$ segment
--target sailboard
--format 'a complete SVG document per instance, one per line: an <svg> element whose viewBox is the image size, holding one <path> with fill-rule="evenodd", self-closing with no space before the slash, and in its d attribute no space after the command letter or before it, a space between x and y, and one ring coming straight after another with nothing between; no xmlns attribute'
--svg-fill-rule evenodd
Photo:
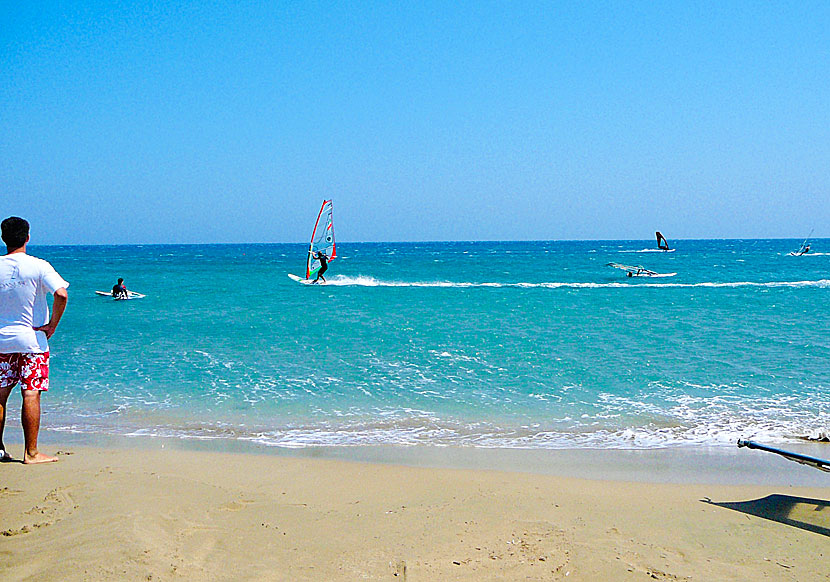
<svg viewBox="0 0 830 582"><path fill-rule="evenodd" d="M329 262L336 258L336 246L333 225L333 215L332 200L324 200L321 207L312 232L307 259L305 281L296 275L288 274L290 279L304 283L311 283L310 279L317 274L322 265L317 253L325 254Z"/></svg>
<svg viewBox="0 0 830 582"><path fill-rule="evenodd" d="M777 454L789 460L815 468L826 472L830 472L830 461L825 460L768 446L748 440L743 439L739 439L737 444L739 448L744 447Z"/></svg>
<svg viewBox="0 0 830 582"><path fill-rule="evenodd" d="M100 296L106 296L112 298L116 300L125 300L145 298L145 295L131 291L127 291L127 297L113 297L112 292L108 291L95 291L96 294Z"/></svg>
<svg viewBox="0 0 830 582"><path fill-rule="evenodd" d="M801 256L808 253L810 248L809 244L809 240L813 233L814 229L812 229L808 235L802 243L797 251L788 253L790 257L791 256Z"/></svg>
<svg viewBox="0 0 830 582"><path fill-rule="evenodd" d="M288 273L288 277L292 280L299 283L309 285L313 284L313 280L300 277L294 274Z"/></svg>
<svg viewBox="0 0 830 582"><path fill-rule="evenodd" d="M634 266L611 262L606 264L608 266L625 271L629 277L671 277L676 275L676 272L670 273L660 273L650 270L638 265Z"/></svg>
<svg viewBox="0 0 830 582"><path fill-rule="evenodd" d="M668 252L672 250L669 246L668 241L660 231L655 232L658 248L658 250Z"/></svg>

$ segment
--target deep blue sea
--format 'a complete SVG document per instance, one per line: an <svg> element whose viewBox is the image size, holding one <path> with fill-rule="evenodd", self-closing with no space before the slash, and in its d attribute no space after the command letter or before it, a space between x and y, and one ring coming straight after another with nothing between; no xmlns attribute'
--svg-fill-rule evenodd
<svg viewBox="0 0 830 582"><path fill-rule="evenodd" d="M646 448L703 444L733 447L738 436L780 442L830 431L830 240L813 240L814 255L788 257L801 240L672 240L676 253L657 252L652 241L585 241L338 244L338 258L330 264L328 285L306 286L289 280L287 273L304 274L306 244L237 245L29 247L31 254L47 259L71 283L68 309L52 342L52 387L44 402L43 430L102 435L149 435L201 439L232 439L285 447L391 444L523 448ZM109 290L119 276L147 298L121 302L94 295L95 290ZM636 265L675 277L631 278L608 262Z"/></svg>

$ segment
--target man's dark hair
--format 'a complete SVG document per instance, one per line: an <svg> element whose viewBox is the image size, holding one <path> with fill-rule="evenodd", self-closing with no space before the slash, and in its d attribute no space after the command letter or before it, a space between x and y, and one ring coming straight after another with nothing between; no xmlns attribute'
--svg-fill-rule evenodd
<svg viewBox="0 0 830 582"><path fill-rule="evenodd" d="M117 283L119 284L123 283L124 279L122 278L118 278Z"/></svg>
<svg viewBox="0 0 830 582"><path fill-rule="evenodd" d="M2 240L11 251L19 248L26 244L29 233L29 223L24 219L13 216L7 218L0 223L0 229L2 232Z"/></svg>

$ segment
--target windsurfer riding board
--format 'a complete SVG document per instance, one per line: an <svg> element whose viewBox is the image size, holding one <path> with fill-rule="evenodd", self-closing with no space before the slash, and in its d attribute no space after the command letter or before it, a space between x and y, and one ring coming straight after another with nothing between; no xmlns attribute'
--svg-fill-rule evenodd
<svg viewBox="0 0 830 582"><path fill-rule="evenodd" d="M321 278L324 283L326 283L326 278L323 276L327 269L328 258L324 251L309 251L312 255L312 257L320 261L320 267L318 271L315 279L312 283L318 283Z"/></svg>

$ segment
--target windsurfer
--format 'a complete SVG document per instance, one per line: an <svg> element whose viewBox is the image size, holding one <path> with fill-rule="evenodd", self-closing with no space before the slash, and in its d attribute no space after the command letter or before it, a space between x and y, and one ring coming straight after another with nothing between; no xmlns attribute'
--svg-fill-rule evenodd
<svg viewBox="0 0 830 582"><path fill-rule="evenodd" d="M654 271L649 270L639 266L635 267L636 271L632 270L628 270L627 276L630 277L645 275L648 276L653 276L659 274Z"/></svg>
<svg viewBox="0 0 830 582"><path fill-rule="evenodd" d="M670 248L667 241L661 232L657 231L656 234L658 248L662 250L670 250Z"/></svg>
<svg viewBox="0 0 830 582"><path fill-rule="evenodd" d="M317 273L316 279L312 282L317 283L321 279L325 284L326 280L324 276L323 276L327 269L328 258L323 251L312 252L310 251L313 257L320 261L321 265Z"/></svg>
<svg viewBox="0 0 830 582"><path fill-rule="evenodd" d="M810 247L811 246L807 245L798 253L798 257L799 256L809 253L810 249Z"/></svg>

